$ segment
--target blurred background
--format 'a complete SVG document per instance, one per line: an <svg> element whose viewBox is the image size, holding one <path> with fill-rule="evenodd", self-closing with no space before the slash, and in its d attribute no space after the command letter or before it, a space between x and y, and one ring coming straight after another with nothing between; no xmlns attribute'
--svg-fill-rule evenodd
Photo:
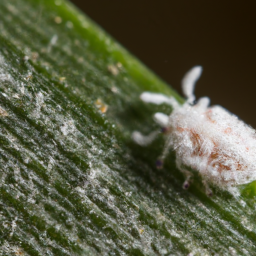
<svg viewBox="0 0 256 256"><path fill-rule="evenodd" d="M195 93L197 97L209 96L212 104L221 105L237 115L247 123L256 128L256 21L256 1L218 0L211 1L199 0L190 1L186 0L159 0L155 1L143 0L71 0L91 18L152 70L182 95L180 82L185 72L195 65L202 65L204 69L202 77L198 82Z"/></svg>

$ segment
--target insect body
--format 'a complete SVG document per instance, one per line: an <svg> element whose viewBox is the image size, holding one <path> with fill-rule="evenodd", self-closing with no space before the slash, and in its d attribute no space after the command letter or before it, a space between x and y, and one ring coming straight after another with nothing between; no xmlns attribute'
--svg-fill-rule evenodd
<svg viewBox="0 0 256 256"><path fill-rule="evenodd" d="M186 190L189 187L193 173L187 169L189 167L199 172L208 195L212 194L209 184L217 185L219 188L228 190L234 194L238 193L236 186L239 185L249 183L256 180L256 135L254 130L225 109L220 106L215 106L209 107L210 99L207 97L200 98L196 104L194 104L195 97L193 93L195 84L201 74L202 70L201 66L196 66L189 71L182 80L182 89L187 99L185 103L181 105L172 97L168 97L162 94L147 92L142 93L140 97L144 102L159 104L170 104L173 108L172 113L168 116L162 113L155 113L154 120L162 127L162 131L166 136L165 146L162 154L157 162L157 167L161 168L170 149L176 151L176 164L178 168L184 175L186 179L183 186ZM141 146L145 146L151 143L160 132L156 130L147 136L135 131L132 135L133 140Z"/></svg>

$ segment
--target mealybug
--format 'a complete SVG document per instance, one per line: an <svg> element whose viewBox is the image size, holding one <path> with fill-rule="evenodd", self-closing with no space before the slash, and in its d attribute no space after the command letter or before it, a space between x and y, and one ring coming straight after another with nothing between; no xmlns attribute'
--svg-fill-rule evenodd
<svg viewBox="0 0 256 256"><path fill-rule="evenodd" d="M156 164L158 168L162 167L165 159L170 149L176 151L176 164L178 168L185 176L185 181L182 188L188 189L193 174L187 169L189 167L199 172L208 195L212 194L209 184L217 185L219 188L228 190L234 194L238 194L237 185L249 183L256 180L256 135L254 130L225 109L220 106L209 106L210 101L208 97L200 98L194 105L195 97L193 92L196 82L202 73L202 66L196 66L189 71L184 77L182 81L182 86L183 92L187 99L184 104L180 104L172 97L168 97L162 94L147 92L142 93L140 97L142 101L159 105L164 103L172 106L173 110L169 116L162 113L154 113L154 120L162 127L162 131L166 136L164 149ZM145 146L151 143L160 132L155 130L146 137L139 132L135 131L132 135L133 140L141 146Z"/></svg>

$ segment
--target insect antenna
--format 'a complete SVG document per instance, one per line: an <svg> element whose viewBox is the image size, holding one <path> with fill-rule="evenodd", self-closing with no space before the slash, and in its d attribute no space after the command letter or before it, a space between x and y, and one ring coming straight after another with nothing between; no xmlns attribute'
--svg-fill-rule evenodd
<svg viewBox="0 0 256 256"><path fill-rule="evenodd" d="M195 99L194 91L195 85L197 81L200 77L202 72L202 67L200 66L195 66L185 74L184 78L182 80L182 88L183 92L187 99L187 103L191 104L194 103Z"/></svg>

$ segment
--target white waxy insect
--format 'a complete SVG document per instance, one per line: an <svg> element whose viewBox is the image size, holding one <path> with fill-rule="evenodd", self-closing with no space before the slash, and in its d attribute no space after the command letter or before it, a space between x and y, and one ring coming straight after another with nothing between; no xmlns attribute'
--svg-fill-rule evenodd
<svg viewBox="0 0 256 256"><path fill-rule="evenodd" d="M254 130L225 109L220 106L209 106L210 101L208 97L200 98L196 104L194 104L195 97L193 93L196 82L200 76L202 71L202 67L196 66L189 71L184 77L182 81L182 89L187 99L184 104L179 104L173 97L169 97L162 94L147 92L142 93L140 97L142 101L159 105L164 103L173 106L173 111L169 116L162 113L154 113L154 120L163 128L162 131L166 137L164 149L162 154L156 164L158 168L162 167L165 159L170 149L176 151L176 162L177 168L185 175L185 181L182 188L188 189L193 175L189 168L199 172L208 195L212 194L209 184L215 185L222 189L230 191L233 195L239 195L237 185L246 184L256 180L256 134ZM139 132L135 131L132 135L133 140L141 146L145 146L151 143L159 133L159 131L155 131L146 136L143 135Z"/></svg>

